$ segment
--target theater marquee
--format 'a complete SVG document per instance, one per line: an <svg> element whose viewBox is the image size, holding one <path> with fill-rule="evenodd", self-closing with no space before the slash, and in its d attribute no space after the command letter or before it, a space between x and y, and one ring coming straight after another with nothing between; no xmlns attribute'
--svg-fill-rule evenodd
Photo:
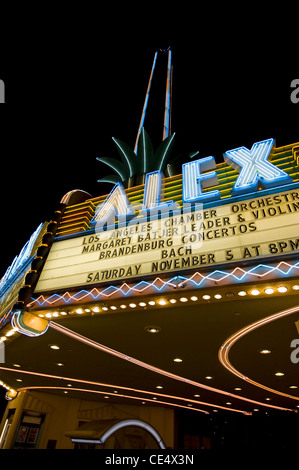
<svg viewBox="0 0 299 470"><path fill-rule="evenodd" d="M160 219L141 221L133 220L124 227L54 242L35 291L41 292L147 276L169 272L189 270L201 267L261 257L275 256L299 251L298 225L299 191L285 191L274 195L256 198L219 206L212 209L201 209L170 216L166 214Z"/></svg>

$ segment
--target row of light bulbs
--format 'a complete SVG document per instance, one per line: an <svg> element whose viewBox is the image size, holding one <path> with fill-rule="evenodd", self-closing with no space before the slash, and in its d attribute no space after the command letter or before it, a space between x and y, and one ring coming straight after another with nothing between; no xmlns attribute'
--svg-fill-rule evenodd
<svg viewBox="0 0 299 470"><path fill-rule="evenodd" d="M255 296L256 296L264 293L268 295L275 293L275 289L272 287L266 287L266 288L262 290L255 288L248 292L252 295ZM288 287L282 285L277 288L277 292L280 293L285 293L289 291ZM247 295L247 292L245 291L239 291L238 294L239 296L243 296ZM299 290L299 285L293 285L292 288L294 291Z"/></svg>
<svg viewBox="0 0 299 470"><path fill-rule="evenodd" d="M13 392L11 393L16 394L16 391L8 385L2 381L0 381L0 387L2 387L8 391Z"/></svg>
<svg viewBox="0 0 299 470"><path fill-rule="evenodd" d="M75 309L73 313L81 314L88 313L98 313L102 311L115 310L119 308L124 309L128 308L128 307L133 309L139 306L142 307L158 305L163 306L169 304L167 303L174 304L180 302L184 303L190 300L195 301L199 300L199 296L193 295L189 298L184 296L178 299L172 298L168 300L163 298L158 300L151 300L147 302L143 301L139 302L138 304L134 302L130 302L129 304L122 304L118 306L114 305L97 307L99 306L88 308L79 308ZM268 295L275 293L275 289L272 287L268 287L262 290L255 288L249 291L240 290L237 294L241 297L245 296L249 294L253 296L257 296L264 293ZM67 315L67 312L63 311L57 311L51 313L39 314L40 317L49 319ZM219 293L212 295L206 294L202 296L202 300L209 300L213 298L219 300L224 296ZM282 285L277 288L277 293L285 293L289 291L288 287ZM293 285L292 288L294 290L299 290L299 285Z"/></svg>
<svg viewBox="0 0 299 470"><path fill-rule="evenodd" d="M17 330L14 328L12 328L8 330L5 334L5 335L0 338L0 344L5 342L8 338L14 335Z"/></svg>

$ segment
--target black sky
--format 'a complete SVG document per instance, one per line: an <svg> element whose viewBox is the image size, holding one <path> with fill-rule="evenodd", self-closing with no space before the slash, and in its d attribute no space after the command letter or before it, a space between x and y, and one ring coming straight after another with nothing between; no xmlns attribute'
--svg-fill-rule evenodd
<svg viewBox="0 0 299 470"><path fill-rule="evenodd" d="M111 187L97 183L98 179L104 176L106 169L96 160L97 156L118 156L111 136L125 141L133 147L135 140L155 49L173 47L173 103L172 130L176 132L175 155L199 149L201 158L213 154L218 162L222 161L223 152L241 146L251 147L257 141L274 137L279 147L299 140L299 105L290 101L292 79L298 78L298 63L285 57L285 48L279 48L269 37L262 43L241 42L239 37L208 42L185 37L180 40L149 40L145 42L132 38L129 44L120 38L115 42L100 40L98 45L85 44L82 48L79 39L43 49L19 44L10 58L2 56L0 74L6 85L6 104L0 108L1 128L0 132L1 184L2 217L0 271L1 276L40 222L50 217L66 192L73 189L82 189L95 196L107 193ZM145 126L156 146L161 142L166 72L166 55L160 54L154 78ZM290 42L290 47L296 50L296 45Z"/></svg>

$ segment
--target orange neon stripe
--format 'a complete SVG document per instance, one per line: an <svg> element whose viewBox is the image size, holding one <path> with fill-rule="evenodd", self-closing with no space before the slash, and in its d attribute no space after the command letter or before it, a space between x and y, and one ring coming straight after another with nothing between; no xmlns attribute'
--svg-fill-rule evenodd
<svg viewBox="0 0 299 470"><path fill-rule="evenodd" d="M126 355L113 349L103 345L54 322L50 322L50 327L72 338L97 349L144 368L151 371L172 379L186 383L201 388L224 395L251 403L276 409L292 411L297 411L273 405L266 405L261 402L236 395L232 393L208 386L172 373L166 371L139 360Z"/></svg>
<svg viewBox="0 0 299 470"><path fill-rule="evenodd" d="M123 394L111 393L103 391L91 390L87 389L75 388L60 387L40 386L30 386L28 387L24 387L17 390L19 392L29 390L44 390L42 389L51 390L57 390L78 391L98 394L107 395L131 399L148 402L157 403L165 405L168 405L185 409L201 412L205 414L209 414L209 412L201 409L190 407L183 405L175 404L163 401L146 398L145 399Z"/></svg>
<svg viewBox="0 0 299 470"><path fill-rule="evenodd" d="M299 311L299 306L280 312L265 318L245 327L234 334L225 341L219 350L218 355L219 360L223 366L235 375L249 383L263 389L275 394L299 401L299 397L284 393L266 386L255 381L247 377L232 366L231 362L229 360L229 352L231 348L238 340L252 331L269 323L276 320L284 317L290 315Z"/></svg>
<svg viewBox="0 0 299 470"><path fill-rule="evenodd" d="M204 402L188 398L148 391L147 390L137 389L132 388L118 385L108 384L67 377L57 376L49 374L33 372L34 371L28 371L3 367L0 367L0 371L1 370L23 374L31 375L53 379L61 380L71 382L81 383L89 385L118 389L149 395L159 396L159 397L177 400L195 404L237 412L247 415L249 415L252 413L243 410L239 410L228 407L223 406L214 404L208 402ZM127 395L122 394L121 396L131 398L138 400L143 400L147 401L151 399L143 397L134 397ZM18 389L18 391L22 391L26 389L39 388L43 388L43 386L30 386L28 387L23 387ZM52 387L44 386L44 388L59 388L69 390L74 390L74 388L62 387ZM98 392L99 393L109 394L113 396L118 394L106 392ZM201 411L205 413L209 413L207 411L196 408L197 411ZM97 391L86 389L88 391L96 393ZM174 403L168 403L175 407L177 405ZM158 400L150 400L156 403Z"/></svg>

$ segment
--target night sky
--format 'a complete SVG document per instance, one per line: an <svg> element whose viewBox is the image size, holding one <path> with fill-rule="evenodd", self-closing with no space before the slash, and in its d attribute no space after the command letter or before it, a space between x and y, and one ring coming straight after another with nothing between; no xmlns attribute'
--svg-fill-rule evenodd
<svg viewBox="0 0 299 470"><path fill-rule="evenodd" d="M2 61L0 76L6 84L6 105L0 108L1 138L0 142L2 218L0 272L2 274L39 224L52 215L64 194L73 189L83 189L94 197L108 192L113 187L96 182L107 173L106 168L96 160L97 156L119 157L112 140L113 136L134 145L155 50L172 46L173 56L173 98L172 131L176 132L174 156L199 149L199 157L213 155L218 163L223 161L223 152L241 146L251 147L257 141L274 137L278 147L299 140L299 105L291 102L291 81L298 77L298 68L294 61L287 61L284 52L268 41L257 46L250 45L239 47L235 41L212 44L209 48L199 40L191 42L185 39L124 44L121 40L115 46L109 45L90 49L78 48L75 42L71 48L63 47L47 51L42 55L35 48L27 55L19 47L13 61ZM156 148L162 139L167 53L159 53L151 92L145 126Z"/></svg>

